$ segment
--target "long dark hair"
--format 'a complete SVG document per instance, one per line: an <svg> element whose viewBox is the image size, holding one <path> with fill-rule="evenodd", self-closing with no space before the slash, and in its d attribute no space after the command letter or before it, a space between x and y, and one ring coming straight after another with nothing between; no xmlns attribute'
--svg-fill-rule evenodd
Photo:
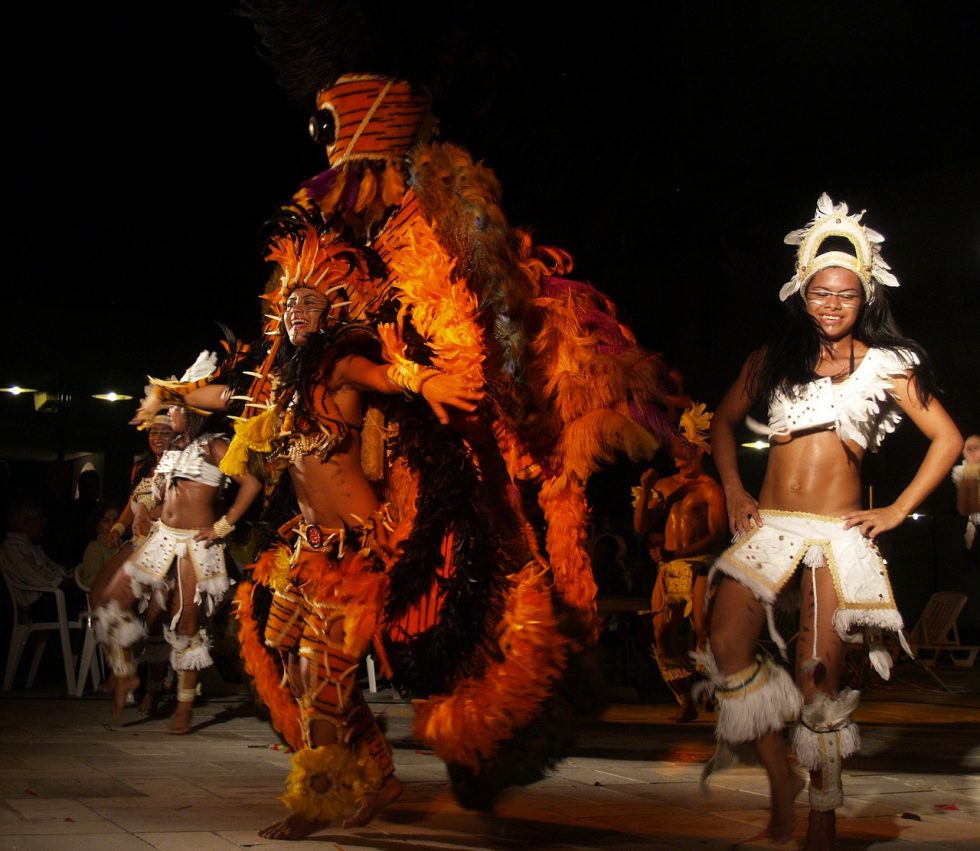
<svg viewBox="0 0 980 851"><path fill-rule="evenodd" d="M378 334L370 326L357 323L335 323L328 320L325 313L320 328L310 335L303 346L295 346L286 339L276 354L273 371L277 375L282 386L300 388L300 403L304 403L306 394L310 388L327 381L334 366L339 359L350 354L359 354L377 362L381 361L381 348ZM284 328L280 332L285 336Z"/></svg>
<svg viewBox="0 0 980 851"><path fill-rule="evenodd" d="M791 391L814 380L824 339L818 324L807 311L804 299L796 293L786 300L786 321L780 323L768 344L754 353L750 362L748 389L753 400L769 403L778 390ZM859 316L852 332L853 337L869 347L885 349L895 352L903 359L908 360L918 401L925 406L938 390L928 355L919 343L903 334L892 316L883 288L877 287L870 302L862 301ZM919 362L909 358L907 353L912 353Z"/></svg>
<svg viewBox="0 0 980 851"><path fill-rule="evenodd" d="M222 413L205 413L185 408L183 412L186 423L185 430L175 434L174 442L171 448L176 449L183 449L205 433L226 434L229 430L227 417Z"/></svg>

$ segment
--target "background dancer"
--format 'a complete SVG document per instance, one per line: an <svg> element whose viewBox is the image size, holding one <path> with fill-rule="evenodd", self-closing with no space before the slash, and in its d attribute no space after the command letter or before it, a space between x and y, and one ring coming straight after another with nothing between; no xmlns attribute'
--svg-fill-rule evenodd
<svg viewBox="0 0 980 851"><path fill-rule="evenodd" d="M680 710L671 720L682 722L694 720L698 714L691 692L695 666L689 654L692 649L703 650L707 635L706 625L707 575L712 562L725 543L727 525L724 493L716 480L702 470L702 459L709 449L708 434L711 415L702 404L689 406L681 416L680 433L671 441L671 454L678 471L674 474L656 479L654 470L645 471L635 492L634 530L644 538L653 528L663 528L663 545L651 547L651 556L659 564L651 601L653 624L653 655L663 678L679 703ZM685 626L693 632L693 646L689 646L689 633Z"/></svg>
<svg viewBox="0 0 980 851"><path fill-rule="evenodd" d="M140 496L133 523L134 535L147 537L109 581L102 604L95 612L100 637L116 678L113 716L120 715L128 693L139 685L131 649L146 633L135 611L138 603L151 621L169 608L170 621L163 634L171 648L170 662L178 677L177 706L167 732L189 733L200 670L212 664L209 638L204 622L230 586L222 544L261 490L259 479L249 473L231 477L239 487L233 503L220 518L217 512L228 477L217 468L230 440L221 434L203 431L205 415L175 407L169 412L175 436L174 447L157 466L154 492ZM183 381L193 381L214 370L215 357L205 352L184 375ZM150 514L160 507L160 519L152 522Z"/></svg>

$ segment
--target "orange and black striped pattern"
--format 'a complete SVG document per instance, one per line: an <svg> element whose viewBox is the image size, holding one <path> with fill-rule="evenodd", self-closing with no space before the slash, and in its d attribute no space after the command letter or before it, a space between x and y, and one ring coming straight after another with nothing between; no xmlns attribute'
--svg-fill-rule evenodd
<svg viewBox="0 0 980 851"><path fill-rule="evenodd" d="M303 686L291 682L301 715L301 723L305 744L311 748L320 743L310 741L310 726L315 721L329 721L337 728L339 738L354 747L363 742L386 776L394 772L391 750L356 684L359 659L343 651L343 610L311 602L297 589L283 593L275 593L264 632L265 643L284 654L296 654L307 660Z"/></svg>
<svg viewBox="0 0 980 851"><path fill-rule="evenodd" d="M337 141L326 149L331 164L334 168L351 159L368 158L385 158L403 153L414 143L423 119L429 108L429 100L412 92L408 83L370 75L343 75L336 84L318 94L317 108L331 111L334 117Z"/></svg>

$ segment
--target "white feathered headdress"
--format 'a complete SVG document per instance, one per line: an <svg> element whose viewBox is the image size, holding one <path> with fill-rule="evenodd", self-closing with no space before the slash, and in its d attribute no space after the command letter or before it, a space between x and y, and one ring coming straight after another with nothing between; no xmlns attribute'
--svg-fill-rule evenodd
<svg viewBox="0 0 980 851"><path fill-rule="evenodd" d="M195 382L201 379L209 377L217 370L217 354L204 350L198 356L194 363L185 371L180 380L182 382Z"/></svg>
<svg viewBox="0 0 980 851"><path fill-rule="evenodd" d="M681 415L679 428L685 439L690 443L710 453L710 425L713 413L706 410L706 403L692 404Z"/></svg>
<svg viewBox="0 0 980 851"><path fill-rule="evenodd" d="M794 277L781 288L779 296L782 302L797 292L803 293L807 283L813 275L825 268L840 267L853 271L861 281L868 303L874 298L875 284L897 287L899 283L880 253L880 245L884 240L884 236L859 222L865 211L849 216L847 203L834 204L827 194L823 193L818 200L815 215L806 227L791 232L783 239L786 244L799 246ZM854 248L854 255L842 251L829 251L821 253L822 244L830 237L839 237L847 240Z"/></svg>

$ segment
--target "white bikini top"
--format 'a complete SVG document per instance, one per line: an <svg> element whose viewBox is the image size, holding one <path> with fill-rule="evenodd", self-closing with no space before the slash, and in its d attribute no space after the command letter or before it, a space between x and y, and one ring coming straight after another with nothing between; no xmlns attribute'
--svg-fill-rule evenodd
<svg viewBox="0 0 980 851"><path fill-rule="evenodd" d="M142 477L133 490L130 505L131 510L135 513L140 497L146 495L154 495L154 476Z"/></svg>
<svg viewBox="0 0 980 851"><path fill-rule="evenodd" d="M208 446L213 439L228 439L224 434L208 433L199 436L184 448L168 450L161 458L155 470L154 477L164 476L167 488L176 479L184 479L215 487L221 486L227 478L209 457Z"/></svg>
<svg viewBox="0 0 980 851"><path fill-rule="evenodd" d="M887 434L893 432L903 416L892 395L892 377L904 375L919 361L916 355L907 349L893 350L870 348L853 374L835 384L831 377L820 377L803 386L792 396L778 389L769 407L769 432L774 435L790 435L807 429L824 428L837 431L841 441L849 440L865 449L876 451Z"/></svg>

